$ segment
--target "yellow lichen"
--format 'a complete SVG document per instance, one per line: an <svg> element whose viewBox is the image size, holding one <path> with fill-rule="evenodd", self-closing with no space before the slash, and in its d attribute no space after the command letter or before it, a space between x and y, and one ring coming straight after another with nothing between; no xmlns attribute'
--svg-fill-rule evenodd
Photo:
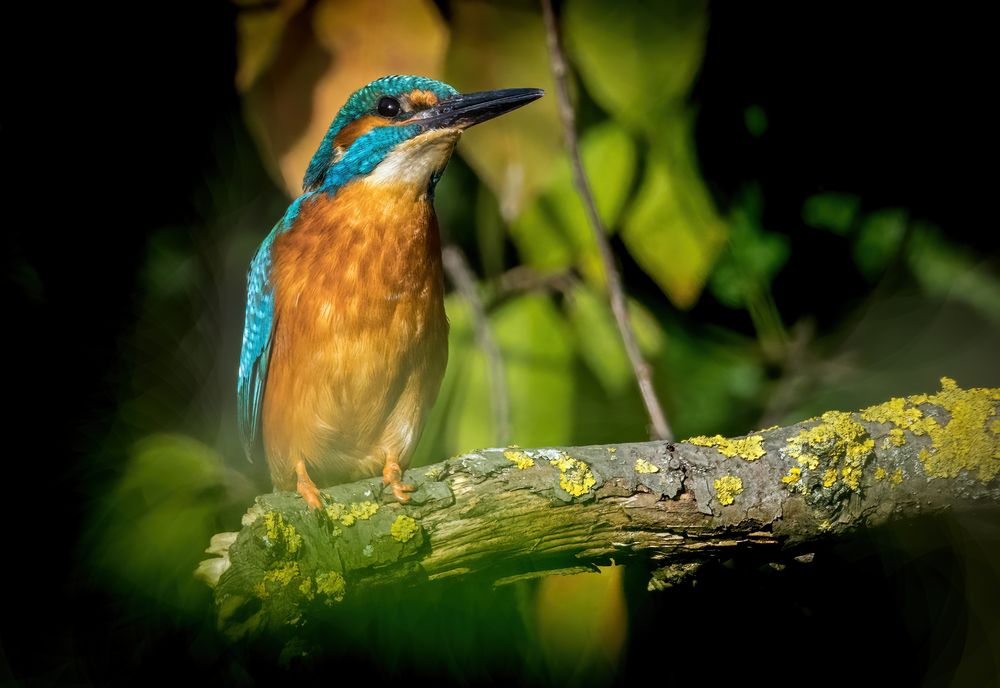
<svg viewBox="0 0 1000 688"><path fill-rule="evenodd" d="M832 530L832 525L828 520L824 520L818 524L818 529L822 532L826 532Z"/></svg>
<svg viewBox="0 0 1000 688"><path fill-rule="evenodd" d="M503 452L504 457L513 462L519 470L523 470L534 466L535 462L532 458L522 451L511 450L507 450Z"/></svg>
<svg viewBox="0 0 1000 688"><path fill-rule="evenodd" d="M817 469L819 466L820 460L817 455L806 452L794 456L799 464L806 468L813 470Z"/></svg>
<svg viewBox="0 0 1000 688"><path fill-rule="evenodd" d="M884 442L886 446L903 446L905 443L905 436L903 428L891 428Z"/></svg>
<svg viewBox="0 0 1000 688"><path fill-rule="evenodd" d="M928 397L928 403L937 405L949 412L950 418L946 425L934 424L928 427L928 433L931 437L933 450L924 461L924 469L929 477L957 477L961 471L975 472L982 481L992 480L1000 470L1000 437L985 432L987 422L996 414L996 390L977 389L961 390L953 379L941 378L942 391Z"/></svg>
<svg viewBox="0 0 1000 688"><path fill-rule="evenodd" d="M314 598L313 585L311 578L305 578L299 587L299 591L306 599L311 600Z"/></svg>
<svg viewBox="0 0 1000 688"><path fill-rule="evenodd" d="M897 468L896 470L890 478L890 482L891 482L895 485L899 485L903 480L903 474L901 468Z"/></svg>
<svg viewBox="0 0 1000 688"><path fill-rule="evenodd" d="M781 482L787 484L792 485L800 482L802 469L796 466L790 468L788 474L781 478Z"/></svg>
<svg viewBox="0 0 1000 688"><path fill-rule="evenodd" d="M714 486L719 503L724 506L733 504L735 497L741 493L743 489L742 480L737 476L727 475L714 480Z"/></svg>
<svg viewBox="0 0 1000 688"><path fill-rule="evenodd" d="M613 454L614 454L617 452L617 448L615 447L607 447L607 449L608 453Z"/></svg>
<svg viewBox="0 0 1000 688"><path fill-rule="evenodd" d="M317 575L315 580L316 594L321 594L327 597L329 602L331 600L338 602L343 601L346 591L346 581L344 577L341 573L334 571L331 571Z"/></svg>
<svg viewBox="0 0 1000 688"><path fill-rule="evenodd" d="M887 475L887 471L882 467L880 466L875 469L874 476L875 480L880 481L884 479Z"/></svg>
<svg viewBox="0 0 1000 688"><path fill-rule="evenodd" d="M402 543L409 541L417 532L419 527L416 521L411 517L404 515L399 515L391 525L390 532L394 539Z"/></svg>
<svg viewBox="0 0 1000 688"><path fill-rule="evenodd" d="M860 487L860 483L862 475L862 471L860 466L849 465L842 468L841 471L841 477L846 485L853 490L858 490Z"/></svg>
<svg viewBox="0 0 1000 688"><path fill-rule="evenodd" d="M830 487L836 483L837 477L837 472L835 468L830 468L825 471L823 477L823 487Z"/></svg>
<svg viewBox="0 0 1000 688"><path fill-rule="evenodd" d="M634 466L634 469L637 473L646 474L656 473L660 471L659 467L643 459L637 459Z"/></svg>
<svg viewBox="0 0 1000 688"><path fill-rule="evenodd" d="M729 439L720 435L710 436L698 436L687 439L686 442L694 445L710 447L714 447L726 457L739 457L748 461L754 461L763 457L766 453L763 444L764 437L758 433L741 438Z"/></svg>
<svg viewBox="0 0 1000 688"><path fill-rule="evenodd" d="M276 511L268 511L263 518L263 522L265 530L265 534L270 543L275 544L282 543L289 554L293 554L298 550L302 543L302 538L293 525L286 522L282 514Z"/></svg>
<svg viewBox="0 0 1000 688"><path fill-rule="evenodd" d="M589 492L596 484L596 480L589 466L584 462L562 453L558 458L550 460L550 464L558 468L560 472L560 487L574 497L579 497Z"/></svg>
<svg viewBox="0 0 1000 688"><path fill-rule="evenodd" d="M924 419L924 415L919 408L909 405L910 401L905 398L893 398L882 404L864 409L859 414L862 419L870 422L891 423L901 430L916 427L914 434L923 434L919 426ZM922 395L922 399L926 400L926 395Z"/></svg>
<svg viewBox="0 0 1000 688"><path fill-rule="evenodd" d="M799 432L796 436L789 438L783 452L802 466L811 470L817 470L824 461L827 465L822 478L823 487L832 487L836 482L839 474L845 485L854 490L859 490L864 464L874 452L875 442L867 434L865 428L848 413L832 411L819 416L819 424Z"/></svg>
<svg viewBox="0 0 1000 688"><path fill-rule="evenodd" d="M351 503L351 515L360 520L368 520L376 513L377 513L380 507L376 502L370 501L361 501L363 502Z"/></svg>
<svg viewBox="0 0 1000 688"><path fill-rule="evenodd" d="M335 502L325 508L325 512L332 521L338 521L345 526L350 527L358 520L368 520L378 511L380 507L376 502L370 501L363 501L355 503L347 504Z"/></svg>
<svg viewBox="0 0 1000 688"><path fill-rule="evenodd" d="M261 598L266 598L276 589L288 586L299 574L299 568L297 563L293 561L283 563L270 570L266 571L261 581L254 586L254 592Z"/></svg>
<svg viewBox="0 0 1000 688"><path fill-rule="evenodd" d="M927 476L933 478L955 478L964 470L973 473L982 481L992 480L1000 471L1000 420L995 420L996 402L1000 396L1000 390L979 388L962 390L952 378L941 378L941 390L934 394L892 399L888 402L864 410L861 415L866 420L895 425L889 432L908 430L917 436L930 436L932 451L921 451L919 456ZM918 408L921 404L933 404L947 411L950 417L944 425Z"/></svg>

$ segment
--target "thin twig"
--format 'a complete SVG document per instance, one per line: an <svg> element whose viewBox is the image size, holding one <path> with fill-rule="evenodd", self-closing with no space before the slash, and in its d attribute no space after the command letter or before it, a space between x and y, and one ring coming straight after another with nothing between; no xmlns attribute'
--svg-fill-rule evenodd
<svg viewBox="0 0 1000 688"><path fill-rule="evenodd" d="M470 308L477 342L487 358L490 379L491 401L495 440L500 445L505 445L509 442L510 428L509 395L506 380L503 359L489 323L482 300L477 291L475 278L461 249L454 245L446 245L442 251L444 268L453 284Z"/></svg>
<svg viewBox="0 0 1000 688"><path fill-rule="evenodd" d="M607 278L608 294L612 310L652 425L651 434L654 439L671 440L672 435L668 422L656 395L652 380L651 369L641 354L628 316L627 305L621 278L617 269L604 225L599 215L582 165L576 133L575 116L568 92L566 60L560 43L558 30L551 0L541 0L551 65L557 89L559 111L563 126L565 143L571 161L575 185L584 204Z"/></svg>
<svg viewBox="0 0 1000 688"><path fill-rule="evenodd" d="M554 291L566 293L572 290L577 283L577 279L570 271L564 271L547 273L538 271L528 266L519 265L505 272L499 276L497 287L498 297L537 291Z"/></svg>

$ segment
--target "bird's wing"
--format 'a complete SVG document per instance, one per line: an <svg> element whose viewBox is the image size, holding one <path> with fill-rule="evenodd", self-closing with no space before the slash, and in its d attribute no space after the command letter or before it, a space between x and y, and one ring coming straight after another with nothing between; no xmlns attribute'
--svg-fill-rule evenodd
<svg viewBox="0 0 1000 688"><path fill-rule="evenodd" d="M248 460L252 460L252 453L255 445L265 384L274 325L274 300L273 287L270 280L271 256L271 244L283 223L279 222L260 246L251 264L248 275L248 288L242 349L240 357L237 392L238 418L241 437Z"/></svg>

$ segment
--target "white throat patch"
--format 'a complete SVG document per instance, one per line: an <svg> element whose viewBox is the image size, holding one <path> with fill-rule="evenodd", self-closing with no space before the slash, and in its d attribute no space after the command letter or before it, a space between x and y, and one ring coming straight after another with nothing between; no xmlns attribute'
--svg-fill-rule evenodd
<svg viewBox="0 0 1000 688"><path fill-rule="evenodd" d="M443 169L448 161L461 134L460 129L435 129L421 134L400 144L383 159L374 170L363 179L365 183L375 185L387 184L412 186L423 192L429 184L432 176L435 172Z"/></svg>

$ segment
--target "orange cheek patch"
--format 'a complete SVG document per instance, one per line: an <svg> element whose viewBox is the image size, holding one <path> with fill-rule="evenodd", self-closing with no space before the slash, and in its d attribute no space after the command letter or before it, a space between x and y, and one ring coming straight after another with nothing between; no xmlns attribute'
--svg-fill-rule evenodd
<svg viewBox="0 0 1000 688"><path fill-rule="evenodd" d="M366 115L344 126L338 133L334 139L334 146L346 149L350 147L356 140L376 127L386 125L386 119L372 115Z"/></svg>

